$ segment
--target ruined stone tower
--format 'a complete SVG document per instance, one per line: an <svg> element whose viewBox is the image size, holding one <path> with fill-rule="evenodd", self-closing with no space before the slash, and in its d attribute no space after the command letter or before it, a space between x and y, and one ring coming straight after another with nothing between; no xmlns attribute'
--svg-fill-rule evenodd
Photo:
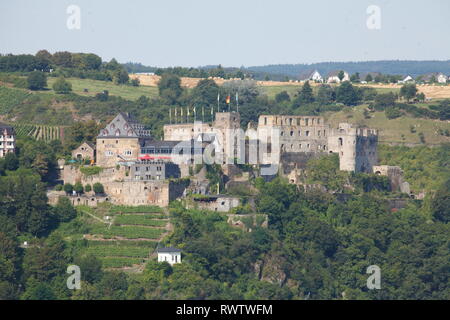
<svg viewBox="0 0 450 320"><path fill-rule="evenodd" d="M359 128L347 123L340 123L337 129L332 129L328 139L328 147L329 153L338 153L340 161L340 170L348 171L372 173L373 169L373 166L377 165L378 158L377 155L378 131L374 129L364 128Z"/></svg>

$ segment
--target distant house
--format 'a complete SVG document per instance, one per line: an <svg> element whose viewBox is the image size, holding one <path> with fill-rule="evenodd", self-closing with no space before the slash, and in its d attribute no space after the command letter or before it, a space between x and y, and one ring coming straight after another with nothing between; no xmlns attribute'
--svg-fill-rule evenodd
<svg viewBox="0 0 450 320"><path fill-rule="evenodd" d="M158 258L158 262L166 262L172 265L179 263L181 263L181 250L176 248L171 247L167 247L165 248L161 248L157 249Z"/></svg>
<svg viewBox="0 0 450 320"><path fill-rule="evenodd" d="M327 76L327 83L340 83L341 81L338 76L341 70L337 70L330 72ZM344 70L344 76L342 80L343 81L349 81L350 79L350 75L346 72Z"/></svg>
<svg viewBox="0 0 450 320"><path fill-rule="evenodd" d="M400 81L398 82L401 83L411 83L415 82L414 78L413 78L409 75L408 75Z"/></svg>
<svg viewBox="0 0 450 320"><path fill-rule="evenodd" d="M72 158L80 160L85 160L87 159L96 161L95 160L96 153L96 149L95 145L89 142L83 142L79 147L72 151Z"/></svg>
<svg viewBox="0 0 450 320"><path fill-rule="evenodd" d="M308 81L323 82L323 78L320 73L316 70L309 70L307 71L302 73L299 78L302 81Z"/></svg>
<svg viewBox="0 0 450 320"><path fill-rule="evenodd" d="M435 82L440 83L446 83L448 79L448 77L442 73L436 72L432 73L430 73L420 76L420 81L427 83Z"/></svg>
<svg viewBox="0 0 450 320"><path fill-rule="evenodd" d="M14 153L15 151L15 132L13 127L2 123L0 123L0 158L4 157L7 153Z"/></svg>

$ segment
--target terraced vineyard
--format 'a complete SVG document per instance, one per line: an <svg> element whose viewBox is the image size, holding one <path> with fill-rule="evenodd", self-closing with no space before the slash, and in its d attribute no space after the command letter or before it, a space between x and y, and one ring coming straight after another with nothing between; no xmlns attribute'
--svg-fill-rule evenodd
<svg viewBox="0 0 450 320"><path fill-rule="evenodd" d="M84 252L90 254L97 256L102 262L104 268L139 270L143 265L154 253L158 243L170 230L170 221L161 208L148 206L134 207L113 206L107 209L103 208L102 209L82 208L83 212L95 218L89 229L89 234L85 234L83 238L88 239L88 244ZM104 219L105 223L100 222L106 215L110 217L109 221Z"/></svg>
<svg viewBox="0 0 450 320"><path fill-rule="evenodd" d="M17 136L20 137L30 136L35 138L38 140L46 140L44 141L59 140L61 137L61 127L57 126L38 125L28 124L14 123L13 125L15 129Z"/></svg>

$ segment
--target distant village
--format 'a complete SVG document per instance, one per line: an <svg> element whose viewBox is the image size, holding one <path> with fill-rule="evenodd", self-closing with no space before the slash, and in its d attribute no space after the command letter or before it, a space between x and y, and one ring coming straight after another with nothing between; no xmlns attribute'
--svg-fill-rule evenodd
<svg viewBox="0 0 450 320"><path fill-rule="evenodd" d="M339 83L345 81L356 81L365 84L373 82L380 82L376 79L382 76L382 73L374 72L356 73L352 76L347 72L343 70L336 70L329 73L325 76L323 76L316 70L310 70L301 74L299 78L300 81L312 81L320 83ZM421 75L415 78L409 75L405 75L401 76L397 83L401 84L410 83L426 84L435 83L444 84L448 83L450 77L440 72L434 72Z"/></svg>

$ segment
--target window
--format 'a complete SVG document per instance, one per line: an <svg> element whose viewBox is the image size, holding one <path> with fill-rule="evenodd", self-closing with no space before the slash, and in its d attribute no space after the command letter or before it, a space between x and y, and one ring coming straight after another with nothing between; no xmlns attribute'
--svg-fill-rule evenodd
<svg viewBox="0 0 450 320"><path fill-rule="evenodd" d="M306 131L306 136L309 136L310 132L308 131Z"/></svg>
<svg viewBox="0 0 450 320"><path fill-rule="evenodd" d="M290 136L294 136L294 131L290 131Z"/></svg>
<svg viewBox="0 0 450 320"><path fill-rule="evenodd" d="M106 157L110 157L113 156L113 152L109 150L107 150L106 152L105 150L105 155Z"/></svg>
<svg viewBox="0 0 450 320"><path fill-rule="evenodd" d="M339 138L338 141L339 145L342 146L343 146L343 138Z"/></svg>
<svg viewBox="0 0 450 320"><path fill-rule="evenodd" d="M131 156L132 155L132 151L130 150L126 150L122 153L126 156Z"/></svg>

